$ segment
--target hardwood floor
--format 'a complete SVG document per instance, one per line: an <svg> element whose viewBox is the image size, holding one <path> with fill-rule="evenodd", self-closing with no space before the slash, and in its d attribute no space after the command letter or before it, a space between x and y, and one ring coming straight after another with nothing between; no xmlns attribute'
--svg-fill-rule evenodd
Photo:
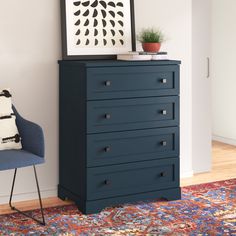
<svg viewBox="0 0 236 236"><path fill-rule="evenodd" d="M39 208L39 204L38 200L33 200L31 201L25 201L19 202L17 203L13 202L13 205L23 211L34 210L32 209L37 209ZM42 200L44 208L57 206L68 205L73 203L70 201L63 201L58 198L54 197L50 197L52 198L46 198ZM3 204L5 205L0 205L0 215L3 214L7 214L15 212L11 210L8 204Z"/></svg>
<svg viewBox="0 0 236 236"><path fill-rule="evenodd" d="M205 173L197 174L190 178L186 178L181 180L181 186L185 186L198 184L203 183L212 182L216 181L229 179L236 178L236 146L233 146L226 144L214 141L213 140L212 151L212 171L210 172Z"/></svg>
<svg viewBox="0 0 236 236"><path fill-rule="evenodd" d="M212 155L212 171L208 173L197 174L190 178L186 178L181 180L181 186L185 186L221 180L236 178L236 147L218 142L213 142ZM58 206L73 203L69 201L62 201L57 198L48 198L43 200L43 204L44 208L49 207ZM32 201L28 201L16 203L16 207L18 207L23 210L29 210L38 208L38 201L34 200ZM12 212L7 204L3 205L0 205L0 214L7 214Z"/></svg>

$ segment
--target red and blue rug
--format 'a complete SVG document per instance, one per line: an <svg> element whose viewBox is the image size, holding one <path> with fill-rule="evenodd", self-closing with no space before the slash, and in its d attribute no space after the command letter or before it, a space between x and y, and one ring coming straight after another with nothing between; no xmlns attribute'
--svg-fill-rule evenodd
<svg viewBox="0 0 236 236"><path fill-rule="evenodd" d="M133 236L142 236L146 235L150 236L169 235L174 236L187 235L218 236L227 235L236 236L236 179L192 186L182 188L182 200L169 202L164 201L160 201L132 204L127 204L112 208L108 208L100 213L86 216L81 214L74 205L59 207L45 209L47 224L45 227L39 225L17 213L13 214L0 216L0 236L11 235L19 236L24 235L52 235L68 236L72 235L85 236L107 236L111 235L116 236L122 235ZM41 216L38 210L32 212L39 217Z"/></svg>

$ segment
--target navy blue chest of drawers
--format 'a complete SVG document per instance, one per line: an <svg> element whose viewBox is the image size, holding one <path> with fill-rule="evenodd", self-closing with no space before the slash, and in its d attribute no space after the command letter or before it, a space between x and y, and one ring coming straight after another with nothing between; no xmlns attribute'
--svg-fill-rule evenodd
<svg viewBox="0 0 236 236"><path fill-rule="evenodd" d="M180 199L181 195L179 181L179 61L153 61L133 62L101 60L101 61L59 61L60 71L60 134L59 175L58 196L62 199L70 199L74 201L82 212L86 214L95 213L106 207L122 203L162 198L170 200Z"/></svg>

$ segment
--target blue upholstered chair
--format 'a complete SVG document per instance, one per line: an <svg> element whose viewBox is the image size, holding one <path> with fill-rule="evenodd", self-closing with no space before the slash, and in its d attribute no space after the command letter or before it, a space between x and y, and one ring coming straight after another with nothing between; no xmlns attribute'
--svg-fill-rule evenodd
<svg viewBox="0 0 236 236"><path fill-rule="evenodd" d="M26 216L31 218L40 224L45 225L45 220L43 210L41 197L40 192L37 175L35 165L41 164L45 162L44 155L44 138L42 128L38 125L22 118L16 110L14 106L13 109L16 116L16 122L21 138L22 146L22 150L4 150L0 151L0 171L12 169L15 169L12 185L9 203L11 209L16 211ZM14 187L17 169L22 167L26 167L28 166L33 166L39 199L41 213L42 215L42 220L36 219L30 215L23 212L13 206L12 205L12 198Z"/></svg>

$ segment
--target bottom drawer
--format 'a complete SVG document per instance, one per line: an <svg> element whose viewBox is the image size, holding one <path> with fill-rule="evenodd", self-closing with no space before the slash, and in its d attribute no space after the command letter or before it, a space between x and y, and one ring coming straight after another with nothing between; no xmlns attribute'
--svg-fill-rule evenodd
<svg viewBox="0 0 236 236"><path fill-rule="evenodd" d="M128 164L124 164L108 166L104 167L90 168L87 169L87 199L92 200L112 197L125 195L166 189L179 186L179 158L167 158L169 159L151 161L139 162Z"/></svg>

